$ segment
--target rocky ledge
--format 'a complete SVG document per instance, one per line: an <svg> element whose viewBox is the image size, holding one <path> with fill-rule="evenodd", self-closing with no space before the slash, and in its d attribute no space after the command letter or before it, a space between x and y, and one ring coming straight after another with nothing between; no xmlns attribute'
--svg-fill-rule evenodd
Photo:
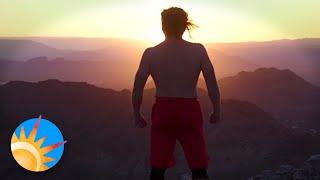
<svg viewBox="0 0 320 180"><path fill-rule="evenodd" d="M320 180L320 154L319 154L311 156L308 160L307 159L304 163L300 168L295 168L294 166L290 165L281 165L278 169L274 170L265 170L263 171L259 174L253 177L251 177L247 180Z"/></svg>

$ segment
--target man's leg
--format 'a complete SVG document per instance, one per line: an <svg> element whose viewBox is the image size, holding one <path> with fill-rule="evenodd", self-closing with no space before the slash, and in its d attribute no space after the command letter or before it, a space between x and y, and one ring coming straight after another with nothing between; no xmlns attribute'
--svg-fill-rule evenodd
<svg viewBox="0 0 320 180"><path fill-rule="evenodd" d="M152 168L151 171L150 176L150 180L164 180L164 177L166 169L162 168Z"/></svg>
<svg viewBox="0 0 320 180"><path fill-rule="evenodd" d="M152 111L152 122L150 132L151 133L150 138L150 164L152 168L161 168L163 169L172 167L175 163L174 155L174 151L176 143L176 135L174 131L175 130L172 124L173 121L172 114L167 108L167 104L162 104L159 102L157 102Z"/></svg>
<svg viewBox="0 0 320 180"><path fill-rule="evenodd" d="M201 109L199 103L194 103L186 104L185 111L180 115L181 123L182 128L178 131L178 139L180 142L184 151L185 156L188 163L189 168L192 172L193 179L197 180L204 179L209 179L206 170L208 166L209 161L209 157L206 148L206 144L204 134L203 122Z"/></svg>
<svg viewBox="0 0 320 180"><path fill-rule="evenodd" d="M208 177L207 170L204 168L196 168L198 169L194 169L190 170L192 171L192 180L201 180L199 179L204 180L209 180L209 175Z"/></svg>

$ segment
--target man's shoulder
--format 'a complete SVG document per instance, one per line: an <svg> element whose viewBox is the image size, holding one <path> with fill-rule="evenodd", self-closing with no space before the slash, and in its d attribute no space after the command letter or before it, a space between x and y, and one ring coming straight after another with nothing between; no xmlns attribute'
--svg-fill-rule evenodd
<svg viewBox="0 0 320 180"><path fill-rule="evenodd" d="M146 56L149 56L152 52L154 47L147 47L144 51L144 53L142 53Z"/></svg>
<svg viewBox="0 0 320 180"><path fill-rule="evenodd" d="M203 49L204 47L205 46L201 43L192 43L193 45L194 46L200 49Z"/></svg>
<svg viewBox="0 0 320 180"><path fill-rule="evenodd" d="M164 44L162 42L157 44L156 45L147 47L145 50L145 51L149 51L150 52L154 51L159 48Z"/></svg>
<svg viewBox="0 0 320 180"><path fill-rule="evenodd" d="M153 46L147 48L150 49L152 51L153 50L154 51L163 47L164 46L164 42L161 42Z"/></svg>
<svg viewBox="0 0 320 180"><path fill-rule="evenodd" d="M160 50L163 45L163 43L158 43L160 44L156 44L155 46L150 46L145 49L145 53L150 55L151 54L155 54L156 52Z"/></svg>
<svg viewBox="0 0 320 180"><path fill-rule="evenodd" d="M201 50L202 49L204 48L204 45L200 43L196 42L185 41L186 44L190 47Z"/></svg>

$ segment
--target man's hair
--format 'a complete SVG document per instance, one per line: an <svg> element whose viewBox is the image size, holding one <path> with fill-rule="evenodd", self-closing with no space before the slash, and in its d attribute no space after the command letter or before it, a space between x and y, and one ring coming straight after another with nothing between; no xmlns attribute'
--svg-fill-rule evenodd
<svg viewBox="0 0 320 180"><path fill-rule="evenodd" d="M167 9L164 9L161 14L162 24L162 28L166 36L168 35L171 36L179 38L181 37L186 29L188 30L190 36L190 30L196 27L198 27L190 21L188 17L188 13L187 13L181 8L175 7L171 7Z"/></svg>

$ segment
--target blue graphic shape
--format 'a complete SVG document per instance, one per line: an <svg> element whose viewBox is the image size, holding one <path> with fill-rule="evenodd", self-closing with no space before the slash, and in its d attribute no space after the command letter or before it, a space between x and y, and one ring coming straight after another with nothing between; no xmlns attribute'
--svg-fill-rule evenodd
<svg viewBox="0 0 320 180"><path fill-rule="evenodd" d="M63 135L57 126L48 120L46 119L41 118L40 123L37 134L36 135L35 141L36 141L45 136L47 137L41 147L43 147L58 143L64 141ZM61 159L64 149L64 145L60 145L59 147L46 154L47 158L48 157L54 158L54 160L50 162L45 163L49 168L53 167ZM20 137L21 128L24 127L25 131L26 137L28 137L38 118L34 118L26 120L22 123L16 128L15 133L17 137Z"/></svg>

